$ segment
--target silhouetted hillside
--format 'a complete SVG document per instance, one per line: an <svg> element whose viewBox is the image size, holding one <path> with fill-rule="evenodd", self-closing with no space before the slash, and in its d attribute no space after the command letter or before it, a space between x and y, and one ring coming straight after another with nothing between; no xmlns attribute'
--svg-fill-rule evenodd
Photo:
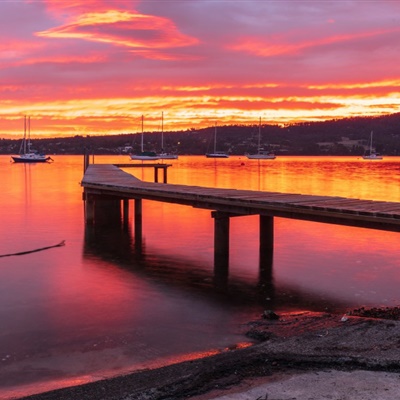
<svg viewBox="0 0 400 400"><path fill-rule="evenodd" d="M362 155L369 144L370 132L374 132L374 146L377 152L387 155L400 155L400 113L378 117L361 117L310 123L301 123L282 126L265 124L261 126L261 148L272 150L277 154L296 155ZM32 140L33 147L37 150L49 154L83 154L85 148L93 154L123 154L140 150L141 134L126 133L128 134L100 136L94 134L90 136L77 136L64 138L42 139ZM164 148L168 151L177 152L182 155L203 155L207 152L213 150L215 127L210 127L203 129L192 129L184 131L171 132L164 132ZM233 125L217 127L217 150L226 151L234 155L242 155L248 152L257 152L259 124L253 125ZM150 150L161 151L161 132L145 132L144 139L144 150ZM0 139L0 154L17 154L22 140Z"/></svg>

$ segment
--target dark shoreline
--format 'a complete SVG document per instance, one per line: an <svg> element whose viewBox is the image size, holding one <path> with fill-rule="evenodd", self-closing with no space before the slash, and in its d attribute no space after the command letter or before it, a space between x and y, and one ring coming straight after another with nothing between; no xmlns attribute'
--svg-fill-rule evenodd
<svg viewBox="0 0 400 400"><path fill-rule="evenodd" d="M271 377L281 374L295 374L306 371L316 371L325 369L346 370L350 371L359 370L400 372L400 321L385 319L391 312L387 308L384 316L381 311L379 318L349 315L334 315L326 313L293 313L282 315L277 320L265 318L248 323L248 334L252 337L263 337L265 341L246 348L232 350L205 358L176 364L153 370L147 370L81 385L20 398L26 400L135 400L188 399L195 396L204 395L216 389L221 390L232 388L249 378L260 377Z"/></svg>

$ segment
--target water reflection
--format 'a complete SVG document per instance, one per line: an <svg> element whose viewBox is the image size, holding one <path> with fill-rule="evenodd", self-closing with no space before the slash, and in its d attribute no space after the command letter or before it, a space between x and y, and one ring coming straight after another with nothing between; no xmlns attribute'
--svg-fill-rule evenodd
<svg viewBox="0 0 400 400"><path fill-rule="evenodd" d="M229 275L229 264L213 266L209 263L196 262L192 259L174 256L151 248L145 245L146 241L141 241L138 247L132 232L132 226L121 223L110 226L88 225L85 228L85 239L83 253L85 258L102 260L98 264L99 268L103 268L104 261L127 271L133 276L139 276L143 279L149 279L166 288L173 288L178 289L184 294L201 299L212 300L224 305L248 306L252 309L256 303L260 308L287 309L304 309L321 310L325 303L325 308L330 310L343 309L344 305L340 300L329 296L323 298L312 290L303 290L298 286L275 282L273 267L273 253L264 253L259 260L258 268L251 273L257 278L254 282L240 275Z"/></svg>

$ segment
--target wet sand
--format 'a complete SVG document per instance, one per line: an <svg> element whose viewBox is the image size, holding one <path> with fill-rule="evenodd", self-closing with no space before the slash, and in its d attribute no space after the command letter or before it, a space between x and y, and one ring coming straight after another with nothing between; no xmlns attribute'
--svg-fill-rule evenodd
<svg viewBox="0 0 400 400"><path fill-rule="evenodd" d="M304 312L279 315L279 320L269 314L243 327L248 336L264 341L250 347L228 351L214 356L172 365L158 369L142 371L128 375L26 397L25 400L86 400L133 400L190 399L195 400L224 399L300 399L299 388L317 391L315 398L322 399L327 398L332 399L357 398L355 393L353 397L348 397L349 383L358 388L364 399L389 398L377 394L378 390L391 396L397 390L398 374L400 370L400 321L387 319L388 311L379 318L354 315L340 315ZM368 388L371 397L361 393L361 389L368 386L365 379L375 379L375 390ZM337 396L328 388L329 382L336 387Z"/></svg>

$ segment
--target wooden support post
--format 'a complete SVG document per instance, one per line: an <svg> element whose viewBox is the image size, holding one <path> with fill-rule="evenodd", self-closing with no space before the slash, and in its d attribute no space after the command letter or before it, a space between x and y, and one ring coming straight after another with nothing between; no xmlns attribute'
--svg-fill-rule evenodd
<svg viewBox="0 0 400 400"><path fill-rule="evenodd" d="M123 219L124 225L128 225L129 221L129 199L125 198L124 200L123 198Z"/></svg>
<svg viewBox="0 0 400 400"><path fill-rule="evenodd" d="M157 183L158 183L158 168L156 165L154 168L154 182Z"/></svg>
<svg viewBox="0 0 400 400"><path fill-rule="evenodd" d="M154 168L154 182L157 183L158 183L159 179L159 170L162 169L163 171L163 183L167 183L167 169L168 165L163 164L161 165L155 165Z"/></svg>
<svg viewBox="0 0 400 400"><path fill-rule="evenodd" d="M96 196L94 203L94 224L101 226L113 226L121 224L121 199L102 196Z"/></svg>
<svg viewBox="0 0 400 400"><path fill-rule="evenodd" d="M221 212L213 211L211 214L214 219L214 269L216 276L220 280L228 277L229 259L229 239L230 219L229 214Z"/></svg>
<svg viewBox="0 0 400 400"><path fill-rule="evenodd" d="M134 209L134 225L135 239L135 243L136 247L140 247L141 249L142 241L142 199L135 199L134 204L135 204Z"/></svg>
<svg viewBox="0 0 400 400"><path fill-rule="evenodd" d="M163 182L166 183L167 183L167 167L164 167L163 170Z"/></svg>
<svg viewBox="0 0 400 400"><path fill-rule="evenodd" d="M93 224L94 222L94 197L85 193L84 198L85 216L85 220L86 224Z"/></svg>
<svg viewBox="0 0 400 400"><path fill-rule="evenodd" d="M260 296L265 309L273 309L276 298L276 291L274 279L273 274L273 253L268 254L264 254L260 256L259 271L259 282L258 284Z"/></svg>
<svg viewBox="0 0 400 400"><path fill-rule="evenodd" d="M83 172L85 173L87 168L89 165L89 153L88 155L85 148L84 159L84 163Z"/></svg>
<svg viewBox="0 0 400 400"><path fill-rule="evenodd" d="M272 216L260 215L260 224L259 222L260 228L260 260L267 260L271 259L271 255L273 254L274 238L274 220Z"/></svg>
<svg viewBox="0 0 400 400"><path fill-rule="evenodd" d="M274 228L274 221L272 216L268 216L260 215L260 238L259 261L259 285L262 292L262 298L264 299L265 303L264 307L268 309L272 307L275 297L275 289L273 277L273 262Z"/></svg>

